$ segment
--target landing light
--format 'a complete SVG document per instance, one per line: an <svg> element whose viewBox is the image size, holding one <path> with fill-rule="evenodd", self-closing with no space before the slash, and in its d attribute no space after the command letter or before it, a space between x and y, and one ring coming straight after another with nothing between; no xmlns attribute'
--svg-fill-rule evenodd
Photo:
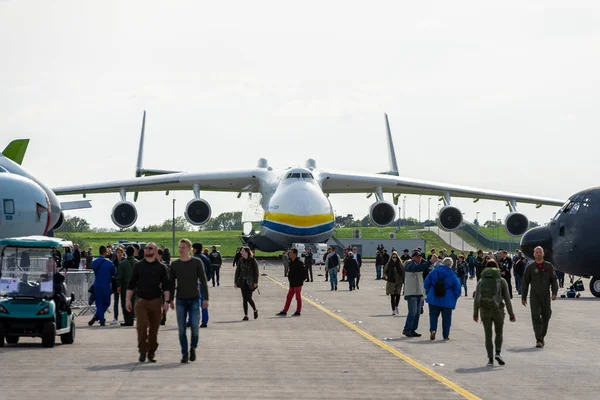
<svg viewBox="0 0 600 400"><path fill-rule="evenodd" d="M9 314L9 313L4 306L0 305L0 314Z"/></svg>

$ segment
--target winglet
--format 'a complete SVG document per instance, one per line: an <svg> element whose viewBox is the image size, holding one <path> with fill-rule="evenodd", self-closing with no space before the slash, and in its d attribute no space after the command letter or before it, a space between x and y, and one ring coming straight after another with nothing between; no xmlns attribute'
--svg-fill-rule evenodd
<svg viewBox="0 0 600 400"><path fill-rule="evenodd" d="M395 152L389 122L388 115L384 114L385 118L387 134L388 153L389 161L389 166L390 170L387 172L381 174L399 176L399 172L397 164Z"/></svg>
<svg viewBox="0 0 600 400"><path fill-rule="evenodd" d="M2 153L5 157L11 160L20 165L22 164L29 142L29 139L19 139L11 142L5 149Z"/></svg>

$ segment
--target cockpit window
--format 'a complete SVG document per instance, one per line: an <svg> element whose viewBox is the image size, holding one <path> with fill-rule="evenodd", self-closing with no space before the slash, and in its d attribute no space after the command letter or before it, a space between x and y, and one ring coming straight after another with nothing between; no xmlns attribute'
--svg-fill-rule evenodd
<svg viewBox="0 0 600 400"><path fill-rule="evenodd" d="M302 178L314 179L312 174L310 173L302 173Z"/></svg>
<svg viewBox="0 0 600 400"><path fill-rule="evenodd" d="M577 214L586 213L589 211L592 204L592 195L588 194L582 194L575 196L570 200L566 202L556 215L553 220L558 220L562 214L569 214L573 215Z"/></svg>

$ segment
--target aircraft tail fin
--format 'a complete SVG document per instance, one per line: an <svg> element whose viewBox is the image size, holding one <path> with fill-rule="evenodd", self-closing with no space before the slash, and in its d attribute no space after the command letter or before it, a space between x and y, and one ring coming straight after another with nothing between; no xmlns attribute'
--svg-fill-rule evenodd
<svg viewBox="0 0 600 400"><path fill-rule="evenodd" d="M19 139L13 141L6 147L2 153L5 157L11 160L20 165L22 164L29 142L29 139Z"/></svg>
<svg viewBox="0 0 600 400"><path fill-rule="evenodd" d="M181 172L179 171L174 171L151 169L144 169L143 166L144 141L145 139L145 130L146 110L144 110L142 124L139 146L138 153L136 168L136 172L135 176L138 177L146 176L161 175L175 173ZM134 201L137 201L138 196L140 192L134 192Z"/></svg>
<svg viewBox="0 0 600 400"><path fill-rule="evenodd" d="M388 116L387 114L384 114L385 118L387 135L388 159L389 157L389 171L380 173L381 174L385 174L390 175L399 176L399 172L395 152Z"/></svg>

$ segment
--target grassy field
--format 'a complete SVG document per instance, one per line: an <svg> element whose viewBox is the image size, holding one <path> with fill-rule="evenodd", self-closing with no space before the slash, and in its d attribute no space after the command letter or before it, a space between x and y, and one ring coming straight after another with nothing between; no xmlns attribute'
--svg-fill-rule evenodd
<svg viewBox="0 0 600 400"><path fill-rule="evenodd" d="M59 232L56 236L66 238L79 244L86 249L91 246L95 255L100 245L105 245L109 243L115 243L121 240L127 240L135 242L156 242L159 246L164 245L170 249L173 256L178 256L177 248L172 249L172 232L140 232L136 233L130 232L84 233L67 233ZM232 257L235 253L236 248L241 245L238 231L205 231L201 232L176 232L176 240L186 237L193 242L201 242L206 248L216 244L223 256ZM362 238L378 238L385 239L389 237L389 233L396 233L397 239L407 239L420 238L425 239L427 248L446 248L450 250L449 246L434 233L415 230L415 227L404 227L398 232L393 227L381 228L369 228L361 228ZM351 238L354 228L338 228L334 234L339 238ZM257 251L256 255L260 257L266 257L278 255L281 253L266 253Z"/></svg>
<svg viewBox="0 0 600 400"><path fill-rule="evenodd" d="M513 238L512 236L508 235L504 229L504 227L496 228L494 231L494 228L486 228L480 227L479 230L480 233L487 236L490 239L494 237L494 233L497 239L502 240L510 241L511 240L516 240L520 241L521 237L522 236L520 236Z"/></svg>

